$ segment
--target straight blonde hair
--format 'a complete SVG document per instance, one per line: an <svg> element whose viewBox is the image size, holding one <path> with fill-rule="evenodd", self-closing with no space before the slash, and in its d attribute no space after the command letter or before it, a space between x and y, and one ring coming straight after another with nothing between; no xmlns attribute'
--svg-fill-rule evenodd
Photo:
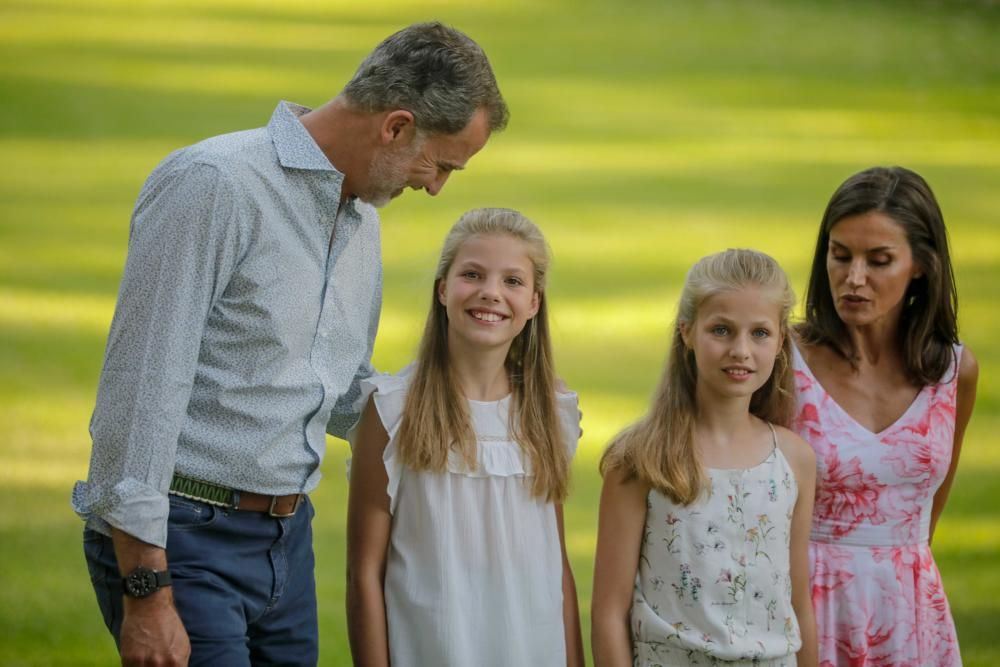
<svg viewBox="0 0 1000 667"><path fill-rule="evenodd" d="M505 363L512 392L508 426L512 435L527 455L533 472L532 495L553 502L563 502L568 492L569 456L563 439L556 406L555 381L545 295L545 284L550 258L545 240L537 226L517 211L499 208L480 208L465 213L451 229L445 240L435 276L430 309L405 404L397 438L402 461L414 470L445 471L449 454L456 451L473 470L477 466L476 437L470 421L467 404L449 364L447 312L438 297L439 284L445 279L461 246L472 237L508 236L523 242L533 266L533 288L538 295L539 309L511 344Z"/></svg>
<svg viewBox="0 0 1000 667"><path fill-rule="evenodd" d="M723 252L702 258L689 270L680 299L667 362L647 415L615 437L602 458L600 468L602 476L611 470L623 470L627 479L636 479L681 504L687 505L695 501L706 487L705 475L694 447L693 430L697 410L696 401L697 368L693 351L687 348L681 335L681 325L694 323L700 305L712 295L755 287L771 293L780 309L781 347L771 376L751 397L749 412L766 421L785 426L791 421L794 409L794 378L790 362L791 348L788 320L795 298L786 275L774 259L758 250L730 249Z"/></svg>

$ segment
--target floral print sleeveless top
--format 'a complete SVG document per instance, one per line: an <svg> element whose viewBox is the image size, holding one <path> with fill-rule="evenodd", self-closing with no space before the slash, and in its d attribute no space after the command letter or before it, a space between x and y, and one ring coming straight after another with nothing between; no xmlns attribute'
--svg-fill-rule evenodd
<svg viewBox="0 0 1000 667"><path fill-rule="evenodd" d="M958 361L962 347L955 345L952 366L939 384L925 386L899 420L877 434L861 426L825 392L796 348L793 355L798 405L794 428L813 448L817 456L817 490L810 546L810 572L819 643L820 662L823 667L842 666L945 667L962 664L955 629L939 573L928 544L932 501L950 466L955 424Z"/></svg>
<svg viewBox="0 0 1000 667"><path fill-rule="evenodd" d="M653 489L648 494L645 526L631 613L634 666L650 667L661 665L795 665L794 653L800 646L798 624L791 605L789 554L791 517L799 490L792 470L776 444L772 430L772 451L764 461L750 469L705 469L710 487L695 503L684 507Z"/></svg>

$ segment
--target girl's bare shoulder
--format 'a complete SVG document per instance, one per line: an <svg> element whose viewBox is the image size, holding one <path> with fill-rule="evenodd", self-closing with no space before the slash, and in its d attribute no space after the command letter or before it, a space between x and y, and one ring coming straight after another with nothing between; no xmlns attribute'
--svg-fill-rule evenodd
<svg viewBox="0 0 1000 667"><path fill-rule="evenodd" d="M775 425L775 430L778 447L797 473L808 470L815 471L816 463L815 452L807 442L796 433L787 428Z"/></svg>

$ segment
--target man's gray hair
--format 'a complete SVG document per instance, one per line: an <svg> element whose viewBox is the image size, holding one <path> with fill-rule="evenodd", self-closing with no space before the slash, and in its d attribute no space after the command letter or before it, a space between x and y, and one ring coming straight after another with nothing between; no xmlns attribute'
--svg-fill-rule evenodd
<svg viewBox="0 0 1000 667"><path fill-rule="evenodd" d="M417 129L431 134L454 134L462 130L479 108L487 109L490 131L502 130L507 124L509 113L485 53L473 40L461 32L437 22L413 24L386 38L362 63L342 92L352 106L367 113L398 109L413 113Z"/></svg>

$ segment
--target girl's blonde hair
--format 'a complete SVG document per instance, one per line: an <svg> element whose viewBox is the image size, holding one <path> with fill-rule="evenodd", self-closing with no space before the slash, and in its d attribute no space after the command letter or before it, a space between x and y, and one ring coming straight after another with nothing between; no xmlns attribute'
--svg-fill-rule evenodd
<svg viewBox="0 0 1000 667"><path fill-rule="evenodd" d="M568 493L569 457L562 437L556 406L555 381L545 295L545 281L550 259L547 245L538 227L516 210L497 208L480 208L465 213L452 228L445 240L435 277L430 309L403 412L397 440L403 463L416 470L444 471L450 451L457 452L471 469L477 467L476 436L470 421L467 404L449 364L447 312L438 297L440 283L445 280L461 246L472 237L509 236L522 242L533 265L533 281L539 304L538 312L512 342L505 363L511 388L510 432L527 455L533 472L532 495L549 501L562 502Z"/></svg>
<svg viewBox="0 0 1000 667"><path fill-rule="evenodd" d="M755 287L771 292L780 310L781 347L771 376L751 397L750 412L763 420L785 426L789 424L794 411L793 378L788 320L795 298L786 275L774 259L764 253L745 249L731 249L702 258L689 271L681 294L667 363L648 412L643 418L617 435L603 456L600 465L602 475L613 469L621 469L629 479L636 479L667 496L675 502L686 505L696 500L705 487L705 477L693 444L693 429L696 412L697 369L694 353L685 345L681 332L681 324L692 325L702 303L712 295Z"/></svg>

